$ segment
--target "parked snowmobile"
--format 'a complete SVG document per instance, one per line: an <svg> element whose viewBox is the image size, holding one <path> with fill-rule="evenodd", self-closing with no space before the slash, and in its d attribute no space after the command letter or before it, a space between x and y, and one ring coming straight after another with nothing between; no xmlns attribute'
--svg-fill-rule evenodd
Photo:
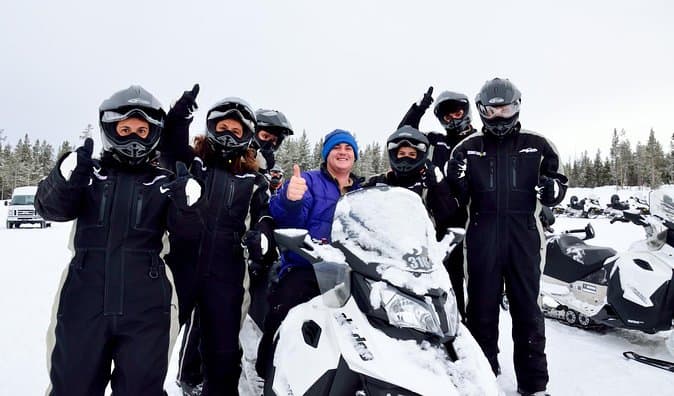
<svg viewBox="0 0 674 396"><path fill-rule="evenodd" d="M434 228L419 197L407 189L377 186L348 193L339 200L335 212L330 244L312 240L305 230L276 230L276 239L281 249L290 249L313 262L321 295L291 310L277 332L273 364L265 385L265 394L286 395L423 395L498 394L498 387L489 365L481 350L466 328L460 323L455 299L448 275L442 264L442 257L462 239L463 230L455 230L439 243L435 240Z"/></svg>
<svg viewBox="0 0 674 396"><path fill-rule="evenodd" d="M603 214L603 210L600 205L598 199L594 197L584 198L582 200L578 200L578 197L574 195L570 199L570 203L566 206L565 212L569 217L588 218L592 219L596 218L600 215Z"/></svg>
<svg viewBox="0 0 674 396"><path fill-rule="evenodd" d="M626 201L620 201L618 194L613 194L610 199L610 203L607 204L607 208L604 212L608 218L622 217L624 211L630 209L630 204Z"/></svg>
<svg viewBox="0 0 674 396"><path fill-rule="evenodd" d="M638 330L650 333L671 329L674 315L674 281L673 277L674 253L674 204L669 204L670 215L645 216L635 212L625 211L622 217L611 220L630 222L644 227L648 238L634 243L627 251L619 253L610 248L587 245L584 241L594 237L594 230L590 224L583 230L575 230L548 238L546 259L541 288L541 307L546 316L565 321L569 324L587 328L599 325ZM586 233L583 240L572 235L580 231Z"/></svg>
<svg viewBox="0 0 674 396"><path fill-rule="evenodd" d="M650 208L647 200L643 198L636 196L631 196L628 201L632 209L638 210L640 213L645 215L650 214Z"/></svg>

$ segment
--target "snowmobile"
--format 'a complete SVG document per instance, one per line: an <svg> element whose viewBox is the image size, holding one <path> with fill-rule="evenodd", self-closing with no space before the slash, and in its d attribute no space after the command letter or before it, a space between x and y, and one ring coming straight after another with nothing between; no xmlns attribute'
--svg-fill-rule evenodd
<svg viewBox="0 0 674 396"><path fill-rule="evenodd" d="M570 202L565 209L566 215L570 217L587 218L593 219L603 214L603 210L600 205L598 199L594 197L584 198L579 201L576 195L570 197Z"/></svg>
<svg viewBox="0 0 674 396"><path fill-rule="evenodd" d="M669 197L674 196L665 194L670 203L661 215L645 216L637 212L624 211L622 217L613 219L612 223L618 221L629 222L644 227L647 236L645 240L635 242L627 251L619 253L610 248L587 245L584 241L594 237L594 231L590 223L582 230L572 230L562 234L548 236L546 262L542 278L540 304L545 315L584 328L601 327L605 326L637 330L651 334L671 329L674 315L674 204ZM573 235L581 232L586 233L583 239Z"/></svg>
<svg viewBox="0 0 674 396"><path fill-rule="evenodd" d="M604 212L610 219L618 217L622 217L624 211L630 209L630 204L626 201L620 201L618 194L613 194L610 199L610 203L606 205L607 207Z"/></svg>
<svg viewBox="0 0 674 396"><path fill-rule="evenodd" d="M628 201L632 209L636 209L637 210L642 214L646 215L650 214L650 208L647 200L643 198L636 196L631 196Z"/></svg>
<svg viewBox="0 0 674 396"><path fill-rule="evenodd" d="M477 343L460 321L455 298L442 258L463 239L463 230L453 230L440 242L436 241L434 228L418 195L399 187L376 186L348 193L337 202L330 242L311 240L306 230L288 229L275 231L277 243L282 250L290 249L313 263L321 295L290 310L276 334L273 364L265 384L265 395L452 395L467 394L498 395L498 386L488 363Z"/></svg>

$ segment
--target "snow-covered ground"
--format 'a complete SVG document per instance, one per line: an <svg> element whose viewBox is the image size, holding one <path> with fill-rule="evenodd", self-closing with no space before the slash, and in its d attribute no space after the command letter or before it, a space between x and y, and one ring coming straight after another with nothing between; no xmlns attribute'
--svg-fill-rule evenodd
<svg viewBox="0 0 674 396"><path fill-rule="evenodd" d="M20 394L31 395L43 394L48 384L48 375L46 367L46 334L57 284L70 256L66 244L71 224L53 223L51 228L44 229L24 227L20 229L4 229L6 211L3 205L0 210L0 312L6 313L0 329L0 395ZM622 356L622 352L627 350L667 360L674 360L666 348L665 341L669 333L647 335L629 331L608 331L600 333L573 328L546 318L547 350L550 375L549 392L554 395L659 395L674 394L674 374L626 360ZM626 249L630 243L643 237L643 229L631 224L618 223L610 225L607 219L590 220L596 231L596 238L589 243L612 247L619 251ZM500 357L503 373L498 380L505 395L515 395L516 385L512 361L511 325L509 315L505 313L501 316ZM177 368L177 347L170 365L166 386L169 395L180 395L174 381ZM558 231L583 227L589 220L560 217L554 227ZM612 187L595 189L603 207L615 191ZM620 199L628 199L633 190L619 190ZM585 192L573 189L568 193L580 196ZM648 190L636 190L647 197Z"/></svg>

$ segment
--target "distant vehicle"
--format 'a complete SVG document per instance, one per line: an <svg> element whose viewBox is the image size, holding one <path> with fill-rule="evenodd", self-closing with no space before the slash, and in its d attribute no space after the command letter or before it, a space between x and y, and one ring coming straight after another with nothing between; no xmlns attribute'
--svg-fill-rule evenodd
<svg viewBox="0 0 674 396"><path fill-rule="evenodd" d="M9 206L6 224L6 229L17 228L22 224L39 224L40 228L49 227L51 224L43 219L36 211L34 205L35 196L37 191L37 186L27 186L23 187L18 187L13 190L11 201L5 202L5 206Z"/></svg>

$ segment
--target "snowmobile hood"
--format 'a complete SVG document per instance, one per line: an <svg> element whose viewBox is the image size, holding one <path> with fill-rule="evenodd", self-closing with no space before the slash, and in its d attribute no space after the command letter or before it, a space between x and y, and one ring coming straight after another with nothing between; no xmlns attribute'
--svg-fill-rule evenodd
<svg viewBox="0 0 674 396"><path fill-rule="evenodd" d="M433 289L449 290L449 282L446 272L442 270L442 259L447 252L447 246L436 241L434 227L419 196L407 189L397 187L377 186L348 193L339 200L336 207L331 237L332 241L340 243L365 263L376 263L378 273L386 280L395 286L402 287L422 295Z"/></svg>

